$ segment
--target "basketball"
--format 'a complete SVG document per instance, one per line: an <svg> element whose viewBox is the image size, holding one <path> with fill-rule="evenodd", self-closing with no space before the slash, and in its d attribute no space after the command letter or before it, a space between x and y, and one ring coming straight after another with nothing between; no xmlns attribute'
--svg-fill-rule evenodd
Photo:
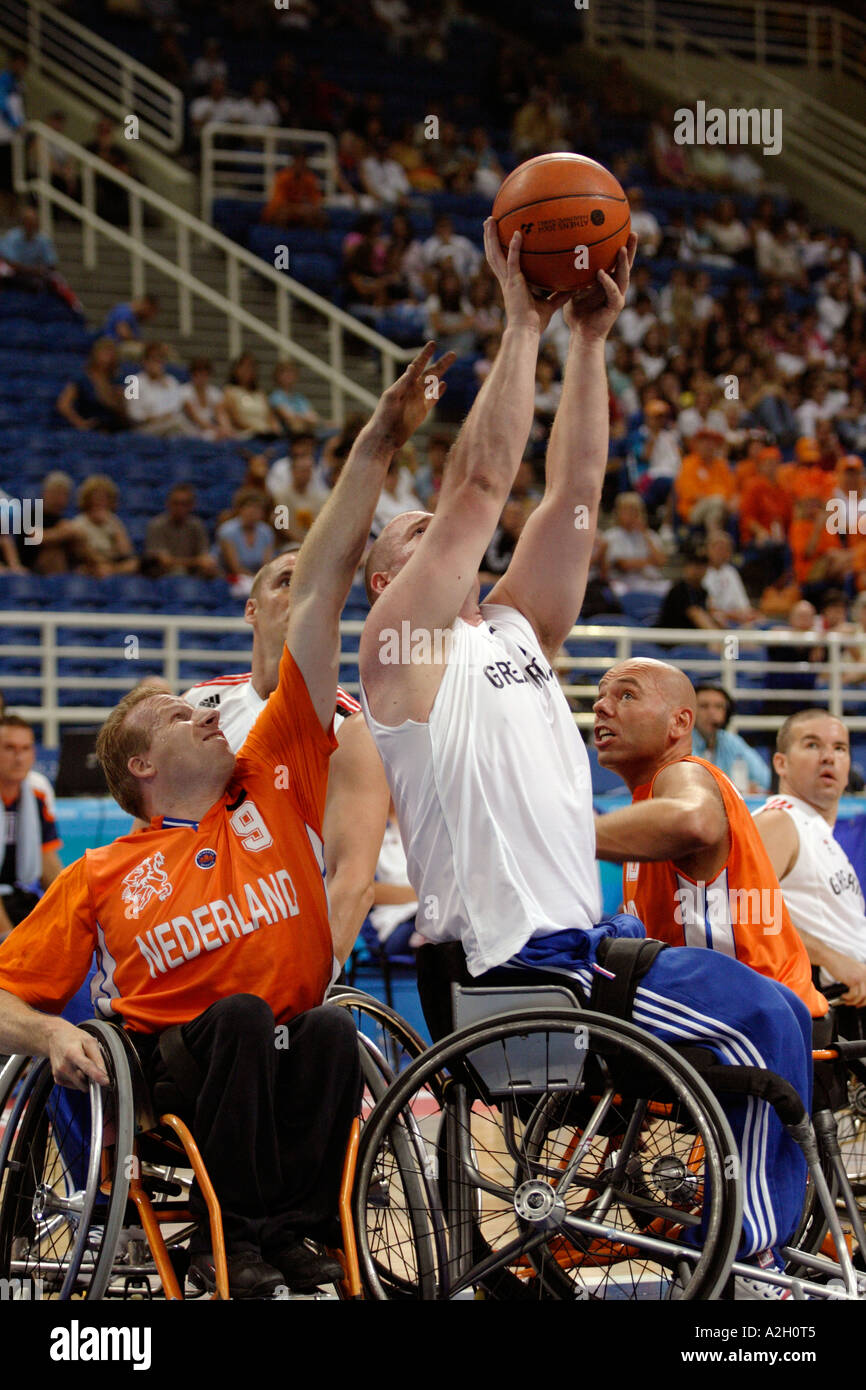
<svg viewBox="0 0 866 1390"><path fill-rule="evenodd" d="M502 246L506 252L515 229L522 231L521 269L532 288L547 291L577 291L595 283L598 269L610 271L630 232L630 212L627 198L617 179L601 164L585 156L569 153L551 153L535 157L518 166L501 184L492 211Z"/></svg>

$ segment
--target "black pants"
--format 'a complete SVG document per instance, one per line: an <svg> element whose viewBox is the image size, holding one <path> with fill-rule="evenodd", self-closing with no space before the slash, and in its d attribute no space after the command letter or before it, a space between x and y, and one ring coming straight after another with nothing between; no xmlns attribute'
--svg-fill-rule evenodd
<svg viewBox="0 0 866 1390"><path fill-rule="evenodd" d="M360 1100L360 1064L356 1030L348 1012L332 1006L318 1007L277 1028L269 1005L255 995L239 994L220 1000L182 1028L182 1037L201 1074L198 1094L193 1098L169 1073L153 1039L140 1048L158 1113L176 1112L190 1125L220 1202L227 1250L257 1249L265 1256L278 1252L288 1234L326 1237L334 1221L347 1140ZM205 1204L195 1186L190 1201L196 1215L204 1219ZM198 1248L208 1248L207 1224L203 1221Z"/></svg>

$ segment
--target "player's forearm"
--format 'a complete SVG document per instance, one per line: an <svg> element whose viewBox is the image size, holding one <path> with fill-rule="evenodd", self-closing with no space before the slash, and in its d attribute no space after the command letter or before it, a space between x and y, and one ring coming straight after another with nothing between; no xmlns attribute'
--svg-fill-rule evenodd
<svg viewBox="0 0 866 1390"><path fill-rule="evenodd" d="M548 444L546 467L546 493L561 493L574 504L597 505L604 479L609 447L609 412L608 389L603 340L586 340L576 330L572 334L565 370L562 393Z"/></svg>
<svg viewBox="0 0 866 1390"><path fill-rule="evenodd" d="M36 1056L49 1056L52 1037L56 1036L58 1024L69 1027L64 1020L39 1012L10 992L0 990L0 1051L9 1054L21 1053Z"/></svg>
<svg viewBox="0 0 866 1390"><path fill-rule="evenodd" d="M508 495L522 457L533 421L535 386L534 377L539 341L539 330L526 326L508 326L505 331L494 363L474 403L448 458L443 487L468 482Z"/></svg>
<svg viewBox="0 0 866 1390"><path fill-rule="evenodd" d="M354 443L338 482L308 534L300 552L292 582L293 602L300 602L304 594L314 590L321 599L328 595L342 608L368 540L374 513L395 448L393 442L371 421L362 429Z"/></svg>
<svg viewBox="0 0 866 1390"><path fill-rule="evenodd" d="M345 869L328 878L328 895L330 907L330 921L334 954L342 966L350 955L365 918L373 904L374 888L372 875L357 875Z"/></svg>
<svg viewBox="0 0 866 1390"><path fill-rule="evenodd" d="M673 860L706 848L713 842L715 827L699 805L670 798L654 798L596 817L596 858L620 863L628 861L647 862Z"/></svg>

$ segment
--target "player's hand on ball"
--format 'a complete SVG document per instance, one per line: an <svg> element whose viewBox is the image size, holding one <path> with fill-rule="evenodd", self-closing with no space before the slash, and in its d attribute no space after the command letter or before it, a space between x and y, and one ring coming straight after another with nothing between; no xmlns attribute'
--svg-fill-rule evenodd
<svg viewBox="0 0 866 1390"><path fill-rule="evenodd" d="M564 292L552 294L548 297L536 297L532 292L520 268L522 237L519 231L515 232L509 245L507 258L502 249L495 222L489 217L484 224L484 242L487 261L496 276L501 288L505 307L507 326L537 328L540 333L544 333L555 311L568 302L569 295Z"/></svg>
<svg viewBox="0 0 866 1390"><path fill-rule="evenodd" d="M383 393L370 423L370 429L380 435L389 448L398 449L411 437L446 390L446 383L441 379L456 359L456 354L450 351L434 362L435 342L427 343L396 382Z"/></svg>
<svg viewBox="0 0 866 1390"><path fill-rule="evenodd" d="M597 283L571 297L564 309L564 318L570 330L580 332L583 337L605 340L624 306L637 245L637 236L632 231L625 246L620 248L612 274L599 270L597 274Z"/></svg>

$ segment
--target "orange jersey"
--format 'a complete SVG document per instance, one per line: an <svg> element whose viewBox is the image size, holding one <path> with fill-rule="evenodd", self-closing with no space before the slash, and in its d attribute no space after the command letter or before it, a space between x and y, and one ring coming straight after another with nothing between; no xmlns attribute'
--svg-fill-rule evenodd
<svg viewBox="0 0 866 1390"><path fill-rule="evenodd" d="M282 657L279 683L241 749L227 790L198 823L156 816L148 829L92 851L63 872L31 913L0 948L0 986L42 1011L57 1014L80 986L97 954L96 1005L104 1016L116 1015L134 1030L153 1032L194 1019L217 1000L234 993L252 993L267 1001L280 1022L321 1003L332 976L333 954L322 868L321 839L328 761L337 741L321 728L299 668L286 648Z"/></svg>
<svg viewBox="0 0 866 1390"><path fill-rule="evenodd" d="M730 848L725 865L710 883L697 883L669 861L623 864L623 893L625 910L641 918L648 936L676 946L707 947L737 959L763 975L786 985L804 1002L814 1018L827 1013L827 1003L812 984L811 967L804 944L791 922L774 869L745 802L727 776L702 758L689 757L681 761L696 762L714 778L722 797L730 831ZM633 803L651 798L654 781L634 790Z"/></svg>

